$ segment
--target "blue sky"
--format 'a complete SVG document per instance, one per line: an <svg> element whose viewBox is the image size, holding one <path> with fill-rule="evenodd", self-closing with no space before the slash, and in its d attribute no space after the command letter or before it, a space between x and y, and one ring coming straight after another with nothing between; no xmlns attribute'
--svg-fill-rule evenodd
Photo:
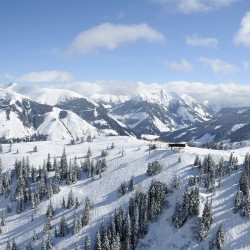
<svg viewBox="0 0 250 250"><path fill-rule="evenodd" d="M13 81L23 84L52 84L57 85L76 84L82 82L105 82L113 80L112 85L116 82L143 82L147 84L156 83L161 84L174 81L201 82L207 84L224 84L231 83L243 85L250 85L250 0L108 0L104 1L90 0L45 0L41 1L27 0L19 1L9 0L0 2L0 29L1 33L0 52L0 82L4 84Z"/></svg>

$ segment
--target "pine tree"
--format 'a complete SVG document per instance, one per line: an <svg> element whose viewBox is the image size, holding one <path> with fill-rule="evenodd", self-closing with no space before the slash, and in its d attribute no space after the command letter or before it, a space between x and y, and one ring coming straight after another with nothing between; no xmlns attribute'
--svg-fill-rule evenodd
<svg viewBox="0 0 250 250"><path fill-rule="evenodd" d="M74 235L78 233L80 231L81 227L81 222L78 215L77 215L75 211L74 212L73 227L73 233Z"/></svg>
<svg viewBox="0 0 250 250"><path fill-rule="evenodd" d="M216 245L219 250L221 250L224 243L224 231L222 223L219 225L219 227L216 234Z"/></svg>
<svg viewBox="0 0 250 250"><path fill-rule="evenodd" d="M241 200L240 191L238 188L236 195L234 203L234 213L236 213L240 210L241 206Z"/></svg>
<svg viewBox="0 0 250 250"><path fill-rule="evenodd" d="M63 196L62 207L65 208L66 208L66 204L65 199Z"/></svg>
<svg viewBox="0 0 250 250"><path fill-rule="evenodd" d="M54 209L52 205L51 200L50 201L47 208L46 214L47 218L49 218L51 221L53 219L54 211Z"/></svg>
<svg viewBox="0 0 250 250"><path fill-rule="evenodd" d="M102 244L101 237L99 229L96 234L95 249L96 250L102 250Z"/></svg>
<svg viewBox="0 0 250 250"><path fill-rule="evenodd" d="M43 235L41 246L41 250L46 250L46 243L45 238Z"/></svg>
<svg viewBox="0 0 250 250"><path fill-rule="evenodd" d="M135 186L135 181L134 176L131 176L131 178L129 182L128 189L128 191L133 191Z"/></svg>
<svg viewBox="0 0 250 250"><path fill-rule="evenodd" d="M89 235L88 234L85 238L84 250L90 250L91 243Z"/></svg>
<svg viewBox="0 0 250 250"><path fill-rule="evenodd" d="M35 230L33 230L33 241L37 241L38 239L38 238L37 234Z"/></svg>
<svg viewBox="0 0 250 250"><path fill-rule="evenodd" d="M174 213L172 216L172 221L173 225L177 228L180 228L181 227L183 223L182 222L182 214L181 214L182 212L181 205L177 196L176 203Z"/></svg>
<svg viewBox="0 0 250 250"><path fill-rule="evenodd" d="M68 195L67 204L67 208L69 209L73 207L74 207L75 203L73 192L71 189Z"/></svg>
<svg viewBox="0 0 250 250"><path fill-rule="evenodd" d="M52 250L53 248L53 243L50 232L49 231L48 238L46 245L46 250Z"/></svg>
<svg viewBox="0 0 250 250"><path fill-rule="evenodd" d="M12 238L12 250L17 250L18 248L14 238ZM33 249L33 248L32 247L32 249Z"/></svg>
<svg viewBox="0 0 250 250"><path fill-rule="evenodd" d="M68 233L68 228L67 221L64 215L63 217L62 215L59 227L59 236L63 237L67 235Z"/></svg>
<svg viewBox="0 0 250 250"><path fill-rule="evenodd" d="M110 243L107 233L107 231L105 231L103 239L102 250L111 250L110 247Z"/></svg>
<svg viewBox="0 0 250 250"><path fill-rule="evenodd" d="M47 171L53 171L53 167L51 163L51 160L50 153L48 153L47 164L46 162Z"/></svg>
<svg viewBox="0 0 250 250"><path fill-rule="evenodd" d="M85 201L85 203L82 219L82 225L84 226L89 224L90 218L90 207L89 203Z"/></svg>
<svg viewBox="0 0 250 250"><path fill-rule="evenodd" d="M6 225L5 216L4 215L4 211L2 210L1 222L1 226L2 226Z"/></svg>
<svg viewBox="0 0 250 250"><path fill-rule="evenodd" d="M67 177L68 162L67 164L67 162L66 151L64 147L63 153L61 157L60 165L61 173L61 179L63 179Z"/></svg>

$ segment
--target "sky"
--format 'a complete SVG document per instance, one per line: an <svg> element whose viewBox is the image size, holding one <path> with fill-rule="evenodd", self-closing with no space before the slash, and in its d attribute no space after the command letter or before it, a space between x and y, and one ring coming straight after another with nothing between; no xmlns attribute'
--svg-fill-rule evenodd
<svg viewBox="0 0 250 250"><path fill-rule="evenodd" d="M0 1L0 83L5 84L15 82L26 85L58 86L70 88L80 91L90 91L92 86L94 92L101 93L110 92L114 94L124 94L142 90L157 89L163 86L177 91L182 90L186 92L199 86L204 89L211 90L211 85L218 89L226 88L250 90L250 0L113 0L100 1L94 0L46 0L40 1L26 0L20 1L14 0Z"/></svg>

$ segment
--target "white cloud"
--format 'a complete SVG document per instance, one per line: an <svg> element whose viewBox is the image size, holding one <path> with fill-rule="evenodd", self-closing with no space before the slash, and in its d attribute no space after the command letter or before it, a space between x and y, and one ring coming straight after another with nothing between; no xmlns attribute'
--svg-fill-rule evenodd
<svg viewBox="0 0 250 250"><path fill-rule="evenodd" d="M69 72L65 71L60 71L53 70L49 71L44 71L32 72L22 75L24 76L18 77L15 80L19 82L38 82L36 83L43 82L53 82L57 81L62 82L72 81L73 79L73 77Z"/></svg>
<svg viewBox="0 0 250 250"><path fill-rule="evenodd" d="M205 12L214 10L231 5L235 2L240 1L238 0L152 0L152 1L163 5L175 11L181 12L187 14L195 12Z"/></svg>
<svg viewBox="0 0 250 250"><path fill-rule="evenodd" d="M96 51L99 49L104 48L111 50L115 49L122 44L127 43L131 43L141 39L147 40L149 42L162 42L166 39L163 34L152 28L148 25L144 23L135 25L126 25L118 24L104 23L102 24L82 32L76 36L66 52L66 55L71 56L77 54L81 54L81 55Z"/></svg>
<svg viewBox="0 0 250 250"><path fill-rule="evenodd" d="M238 31L235 36L234 41L237 44L242 44L247 47L250 47L250 12L247 12L243 18L240 25L240 29Z"/></svg>
<svg viewBox="0 0 250 250"><path fill-rule="evenodd" d="M164 62L167 67L171 69L184 71L186 72L190 72L194 69L193 68L192 64L187 61L184 59L182 59L179 63L177 62Z"/></svg>
<svg viewBox="0 0 250 250"><path fill-rule="evenodd" d="M130 82L108 81L99 81L95 82L78 82L61 87L76 91L88 97L92 97L93 93L98 94L105 95L103 94L122 95L133 96L141 93L150 92L157 92L163 89L169 91L181 93L185 93L190 95L196 99L202 102L206 101L212 105L216 105L219 106L224 105L228 105L234 107L235 105L240 106L250 106L250 85L246 84L247 85L231 83L213 84L198 82L175 81L159 84L161 83L153 83L149 84L142 82Z"/></svg>
<svg viewBox="0 0 250 250"><path fill-rule="evenodd" d="M212 58L200 57L199 60L202 64L211 69L215 74L219 74L221 73L223 74L234 73L238 70L236 66L235 65L217 58Z"/></svg>
<svg viewBox="0 0 250 250"><path fill-rule="evenodd" d="M202 38L197 35L198 34L193 34L193 35L186 37L186 44L193 46L200 46L212 48L217 48L218 44L218 40L215 38Z"/></svg>

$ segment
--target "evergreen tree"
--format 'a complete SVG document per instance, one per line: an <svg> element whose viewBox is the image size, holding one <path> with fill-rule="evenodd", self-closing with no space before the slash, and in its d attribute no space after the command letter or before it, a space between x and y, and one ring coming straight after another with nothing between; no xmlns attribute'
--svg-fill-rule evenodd
<svg viewBox="0 0 250 250"><path fill-rule="evenodd" d="M221 250L224 243L224 231L222 223L221 223L217 231L216 236L216 245L219 250Z"/></svg>
<svg viewBox="0 0 250 250"><path fill-rule="evenodd" d="M12 238L12 250L17 250L18 248L14 238ZM33 249L33 248L32 247L32 249Z"/></svg>
<svg viewBox="0 0 250 250"><path fill-rule="evenodd" d="M46 166L48 172L49 171L53 171L53 167L51 163L51 157L49 152L48 155Z"/></svg>
<svg viewBox="0 0 250 250"><path fill-rule="evenodd" d="M95 246L95 250L102 250L102 244L101 237L99 229L96 234Z"/></svg>
<svg viewBox="0 0 250 250"><path fill-rule="evenodd" d="M46 250L46 243L45 238L43 235L41 246L41 250Z"/></svg>
<svg viewBox="0 0 250 250"><path fill-rule="evenodd" d="M107 231L105 231L103 239L102 250L111 250L110 246L110 242L107 234Z"/></svg>
<svg viewBox="0 0 250 250"><path fill-rule="evenodd" d="M68 233L68 228L67 221L65 217L66 216L62 216L60 221L59 228L59 236L63 237L67 235Z"/></svg>
<svg viewBox="0 0 250 250"><path fill-rule="evenodd" d="M49 218L51 221L53 219L54 211L54 209L52 205L51 200L50 201L47 208L46 214L47 218Z"/></svg>
<svg viewBox="0 0 250 250"><path fill-rule="evenodd" d="M2 210L1 222L1 226L7 225L6 224L6 219L5 221L4 211Z"/></svg>
<svg viewBox="0 0 250 250"><path fill-rule="evenodd" d="M128 191L133 191L135 186L135 181L134 176L131 176L131 178L129 182L128 189Z"/></svg>
<svg viewBox="0 0 250 250"><path fill-rule="evenodd" d="M85 238L84 250L90 250L91 243L89 235L88 234Z"/></svg>
<svg viewBox="0 0 250 250"><path fill-rule="evenodd" d="M49 232L47 241L46 246L46 250L52 250L53 248L53 243L50 232Z"/></svg>
<svg viewBox="0 0 250 250"><path fill-rule="evenodd" d="M82 225L84 226L89 224L90 218L90 206L88 202L86 200L85 203L82 219Z"/></svg>
<svg viewBox="0 0 250 250"><path fill-rule="evenodd" d="M67 204L67 208L69 209L73 207L74 207L75 203L73 192L71 189L68 195Z"/></svg>
<svg viewBox="0 0 250 250"><path fill-rule="evenodd" d="M61 157L60 165L61 173L61 179L63 179L67 177L67 172L68 166L66 152L65 148L64 147L63 153Z"/></svg>
<svg viewBox="0 0 250 250"><path fill-rule="evenodd" d="M37 241L38 239L38 238L37 234L35 230L33 230L33 241Z"/></svg>
<svg viewBox="0 0 250 250"><path fill-rule="evenodd" d="M181 205L179 201L179 199L177 196L175 207L174 214L172 216L172 221L173 225L177 228L180 228L181 227L183 223L182 222L182 212Z"/></svg>

